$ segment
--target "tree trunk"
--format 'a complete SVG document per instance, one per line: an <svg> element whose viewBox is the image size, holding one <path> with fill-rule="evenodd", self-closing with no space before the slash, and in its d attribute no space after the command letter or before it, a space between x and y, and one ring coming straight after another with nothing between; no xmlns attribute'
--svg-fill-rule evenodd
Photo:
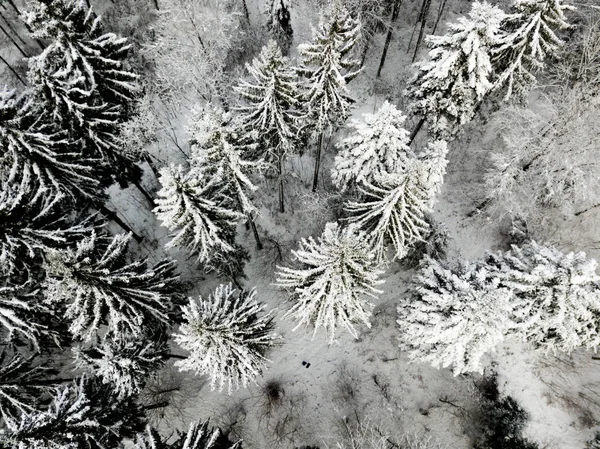
<svg viewBox="0 0 600 449"><path fill-rule="evenodd" d="M158 11L160 9L159 6L158 0L153 0L154 5L156 10Z"/></svg>
<svg viewBox="0 0 600 449"><path fill-rule="evenodd" d="M0 11L0 16L6 24L8 28L13 34L22 44L23 46L27 46L28 44L19 34L13 27L10 22Z"/></svg>
<svg viewBox="0 0 600 449"><path fill-rule="evenodd" d="M315 161L315 167L314 171L312 191L316 193L318 186L318 180L320 167L320 163L322 147L323 136L324 132L322 130L318 136L317 145L317 149Z"/></svg>
<svg viewBox="0 0 600 449"><path fill-rule="evenodd" d="M436 19L436 21L431 34L435 34L436 31L439 23L441 19L447 0L442 0L440 7L438 11L438 15Z"/></svg>
<svg viewBox="0 0 600 449"><path fill-rule="evenodd" d="M23 85L26 86L26 84L19 74L15 71L13 67L0 55L0 60L5 63L8 68Z"/></svg>
<svg viewBox="0 0 600 449"><path fill-rule="evenodd" d="M90 9L92 8L90 1L91 0L85 0L86 2L86 4L89 10Z"/></svg>
<svg viewBox="0 0 600 449"><path fill-rule="evenodd" d="M152 410L154 409L167 407L169 404L169 402L167 401L160 401L160 402L146 406L143 407L144 410Z"/></svg>
<svg viewBox="0 0 600 449"><path fill-rule="evenodd" d="M21 47L15 40L12 36L5 28L0 25L0 29L9 39L12 43L19 51L23 56L23 57L28 58L29 56Z"/></svg>
<svg viewBox="0 0 600 449"><path fill-rule="evenodd" d="M256 242L256 246L257 250L262 250L263 246L255 223L251 215L249 213L248 216L248 222L249 222Z"/></svg>
<svg viewBox="0 0 600 449"><path fill-rule="evenodd" d="M278 158L279 183L279 205L280 213L284 213L285 211L284 201L283 180L283 168L282 157L284 157L280 154Z"/></svg>
<svg viewBox="0 0 600 449"><path fill-rule="evenodd" d="M426 120L426 118L424 117L422 117L412 132L409 138L408 145L409 146L410 146L415 138L422 127Z"/></svg>
<svg viewBox="0 0 600 449"><path fill-rule="evenodd" d="M154 199L143 187L139 182L139 181L136 180L132 182L137 189L141 192L148 202L151 210L155 207Z"/></svg>
<svg viewBox="0 0 600 449"><path fill-rule="evenodd" d="M421 26L420 30L411 62L415 63L414 62L416 58L418 51L420 45L422 40L426 23L428 13L431 2L431 0L425 0L426 2L426 6L423 17L421 22Z"/></svg>
<svg viewBox="0 0 600 449"><path fill-rule="evenodd" d="M99 211L107 217L116 223L123 229L128 232L131 232L134 239L139 243L143 242L143 237L133 231L127 223L126 223L113 211L109 209L103 204L95 204Z"/></svg>
<svg viewBox="0 0 600 449"><path fill-rule="evenodd" d="M426 5L429 0L422 0L421 8L418 16L412 31L411 35L407 49L407 54L410 50L410 48L418 25L422 20L424 16Z"/></svg>
<svg viewBox="0 0 600 449"><path fill-rule="evenodd" d="M8 0L8 2L13 8L19 16L21 16L21 12L20 11L17 7L13 1L14 0Z"/></svg>
<svg viewBox="0 0 600 449"><path fill-rule="evenodd" d="M396 0L396 2L394 3L390 22L387 33L382 54L377 72L376 77L380 77L381 71L384 65L390 42L391 44L393 29L393 24L397 18L399 13L399 8L402 0Z"/></svg>
<svg viewBox="0 0 600 449"><path fill-rule="evenodd" d="M157 179L161 176L155 164L152 160L150 154L144 151L144 155L142 157L148 164L150 166L151 170Z"/></svg>
<svg viewBox="0 0 600 449"><path fill-rule="evenodd" d="M249 10L248 9L246 0L242 0L242 6L244 14L245 17L248 24L250 24Z"/></svg>

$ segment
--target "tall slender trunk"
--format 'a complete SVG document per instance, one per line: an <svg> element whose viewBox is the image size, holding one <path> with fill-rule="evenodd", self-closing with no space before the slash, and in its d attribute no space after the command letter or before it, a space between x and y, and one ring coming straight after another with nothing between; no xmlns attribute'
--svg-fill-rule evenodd
<svg viewBox="0 0 600 449"><path fill-rule="evenodd" d="M19 34L14 28L11 24L9 20L0 12L0 16L3 20L9 29L17 39L21 42L23 46L27 46L28 44Z"/></svg>
<svg viewBox="0 0 600 449"><path fill-rule="evenodd" d="M100 203L96 203L95 206L98 210L108 218L116 223L123 229L128 232L131 232L134 239L139 243L143 242L143 237L133 231L130 226L126 223L113 211L109 209L104 205Z"/></svg>
<svg viewBox="0 0 600 449"><path fill-rule="evenodd" d="M244 14L246 20L249 25L250 23L250 21L249 12L246 0L242 0L242 7Z"/></svg>
<svg viewBox="0 0 600 449"><path fill-rule="evenodd" d="M285 211L284 201L283 178L283 164L282 160L283 156L281 153L278 158L278 162L279 182L279 207L280 213L284 213Z"/></svg>
<svg viewBox="0 0 600 449"><path fill-rule="evenodd" d="M154 162L151 158L150 154L146 152L144 152L143 158L148 164L155 177L158 178L160 177L160 174Z"/></svg>
<svg viewBox="0 0 600 449"><path fill-rule="evenodd" d="M418 37L413 55L412 60L412 62L414 62L416 58L423 36L429 9L431 2L431 0L426 0L426 5L424 13L422 18L421 25Z"/></svg>
<svg viewBox="0 0 600 449"><path fill-rule="evenodd" d="M13 8L20 17L21 13L19 9L17 7L13 1L14 0L8 0L8 2Z"/></svg>
<svg viewBox="0 0 600 449"><path fill-rule="evenodd" d="M410 146L415 138L422 127L426 120L426 118L424 117L422 117L410 135L408 143L409 147Z"/></svg>
<svg viewBox="0 0 600 449"><path fill-rule="evenodd" d="M154 5L156 10L158 11L160 9L159 6L158 0L153 0Z"/></svg>
<svg viewBox="0 0 600 449"><path fill-rule="evenodd" d="M387 32L383 50L379 65L377 72L376 77L380 77L381 72L384 65L387 54L389 48L389 44L391 43L393 31L393 24L397 18L399 13L399 8L401 4L401 0L396 0L393 6L390 23L388 28L388 32Z"/></svg>
<svg viewBox="0 0 600 449"><path fill-rule="evenodd" d="M436 19L436 21L431 34L435 34L436 31L439 23L443 14L444 9L447 2L447 0L442 0L438 11L438 15Z"/></svg>
<svg viewBox="0 0 600 449"><path fill-rule="evenodd" d="M151 211L155 206L154 199L146 190L140 183L140 182L136 180L132 182L134 185L146 199L148 201Z"/></svg>
<svg viewBox="0 0 600 449"><path fill-rule="evenodd" d="M317 147L315 161L315 166L313 178L313 182L312 191L316 193L318 186L318 180L320 168L320 163L322 148L323 137L324 131L321 131L318 137L317 143Z"/></svg>
<svg viewBox="0 0 600 449"><path fill-rule="evenodd" d="M7 61L0 55L0 59L9 69L21 83L25 86L26 86L26 83L25 82L21 77Z"/></svg>
<svg viewBox="0 0 600 449"><path fill-rule="evenodd" d="M0 25L0 29L8 38L12 43L19 51L23 56L23 57L28 58L29 56L16 41L13 37L5 28Z"/></svg>
<svg viewBox="0 0 600 449"><path fill-rule="evenodd" d="M255 223L251 215L249 213L248 216L248 222L249 222L256 242L256 246L257 250L262 250L263 246Z"/></svg>
<svg viewBox="0 0 600 449"><path fill-rule="evenodd" d="M425 9L427 6L427 2L430 0L422 0L421 8L418 16L412 31L411 35L407 49L407 54L410 50L410 49L418 24L422 22L424 15Z"/></svg>

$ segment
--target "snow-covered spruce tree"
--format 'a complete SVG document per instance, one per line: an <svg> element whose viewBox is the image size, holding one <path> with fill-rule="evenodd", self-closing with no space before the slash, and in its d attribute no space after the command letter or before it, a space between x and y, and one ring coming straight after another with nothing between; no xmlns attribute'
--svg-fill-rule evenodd
<svg viewBox="0 0 600 449"><path fill-rule="evenodd" d="M210 176L199 170L194 170L184 173L182 167L169 166L162 169L159 181L163 188L158 192L157 207L153 210L158 219L162 221L162 225L175 232L173 238L165 247L169 248L180 246L187 248L191 253L196 255L199 263L208 264L219 254L225 255L234 251L235 234L237 223L244 218L243 214L230 207L235 201L222 193L224 189L219 176Z"/></svg>
<svg viewBox="0 0 600 449"><path fill-rule="evenodd" d="M52 118L63 129L68 130L72 140L81 139L85 144L85 152L102 159L105 166L107 178L117 179L123 187L131 181L138 181L141 175L139 167L122 152L119 136L119 124L127 117L129 104L139 90L137 83L138 76L124 68L124 61L130 45L125 38L121 38L112 33L103 33L99 18L79 0L62 0L44 1L36 0L32 6L32 10L24 14L24 20L32 30L34 38L49 40L49 44L43 52L29 60L29 76L33 90Z"/></svg>
<svg viewBox="0 0 600 449"><path fill-rule="evenodd" d="M576 9L561 0L515 0L512 4L512 13L505 17L501 25L503 35L492 51L492 64L498 77L495 81L495 89L501 88L506 90L505 97L506 101L514 94L521 98L525 97L536 81L534 72L544 69L544 60L554 55L563 44L562 40L556 35L556 31L570 28L565 16L565 12Z"/></svg>
<svg viewBox="0 0 600 449"><path fill-rule="evenodd" d="M275 41L270 41L262 50L257 58L253 59L252 64L247 64L246 68L251 78L247 80L242 80L235 90L244 101L244 105L238 108L241 131L247 136L251 136L258 144L255 150L248 155L254 159L263 159L277 167L279 188L279 200L280 212L284 213L284 194L283 190L284 162L287 155L294 150L299 142L301 124L301 92L296 71L290 64L289 60L282 56L281 52Z"/></svg>
<svg viewBox="0 0 600 449"><path fill-rule="evenodd" d="M101 344L86 347L82 346L74 348L76 367L91 373L102 380L103 384L109 385L120 400L137 394L142 390L149 375L162 367L167 357L167 348L165 343L145 335L134 339L114 338L104 338Z"/></svg>
<svg viewBox="0 0 600 449"><path fill-rule="evenodd" d="M40 303L42 298L38 290L34 287L32 282L27 282L23 284L14 284L9 281L5 280L0 283L0 342L7 344L15 340L20 341L28 341L37 346L39 335L47 330L40 320L41 316L50 312Z"/></svg>
<svg viewBox="0 0 600 449"><path fill-rule="evenodd" d="M0 436L0 446L14 448L66 449L115 447L124 438L130 438L143 429L143 409L131 399L118 400L112 391L94 379L83 377L77 382L57 389L47 406L25 411L16 418L4 418L5 429Z"/></svg>
<svg viewBox="0 0 600 449"><path fill-rule="evenodd" d="M24 167L24 171L20 173L21 179L17 179L18 174L13 178L0 183L0 273L6 276L15 275L27 271L34 271L40 262L39 257L49 249L60 249L75 241L90 231L86 222L71 225L65 218L65 214L59 206L61 196L53 197L44 197L44 189L40 187L37 179L33 179L28 167Z"/></svg>
<svg viewBox="0 0 600 449"><path fill-rule="evenodd" d="M491 60L491 52L499 43L502 36L501 24L507 15L500 9L486 2L474 1L468 17L460 17L457 23L449 24L449 32L442 36L427 36L426 41L429 48L430 61L418 63L418 72L410 83L407 93L412 100L411 109L428 122L430 135L435 139L449 139L455 136L461 127L472 119L478 106L493 87L494 75Z"/></svg>
<svg viewBox="0 0 600 449"><path fill-rule="evenodd" d="M0 160L0 176L3 182L11 184L26 183L21 187L31 189L43 196L46 203L67 199L73 200L79 197L95 200L103 199L103 194L98 183L99 172L97 168L99 161L81 155L79 145L68 138L68 133L62 130L45 115L30 92L18 96L15 90L4 90L0 94L0 143L3 149L3 156Z"/></svg>
<svg viewBox="0 0 600 449"><path fill-rule="evenodd" d="M321 154L324 132L331 132L346 120L349 114L351 105L354 101L346 86L359 73L358 61L353 58L353 50L360 33L360 23L351 17L348 11L336 0L325 13L317 28L313 30L313 38L311 42L302 44L297 48L302 58L302 64L298 72L305 77L304 107L310 123L308 127L311 133L317 137L317 150L313 186L313 191L317 190Z"/></svg>
<svg viewBox="0 0 600 449"><path fill-rule="evenodd" d="M267 18L266 27L272 37L278 44L283 54L287 56L293 41L293 30L291 22L290 8L290 4L289 0L268 0L266 12Z"/></svg>
<svg viewBox="0 0 600 449"><path fill-rule="evenodd" d="M144 52L155 64L156 83L161 96L169 98L176 104L191 99L192 103L214 99L219 100L219 92L223 83L224 72L228 54L237 41L241 15L234 12L236 3L229 0L160 0L160 8L157 19L153 26L155 37L152 42L145 44Z"/></svg>
<svg viewBox="0 0 600 449"><path fill-rule="evenodd" d="M64 316L69 322L69 330L78 340L89 341L98 334L100 326L106 325L105 338L132 338L143 335L148 327L161 327L170 325L169 315L173 313L175 304L179 302L181 291L178 275L175 271L174 261L165 259L149 269L146 259L128 261L126 253L131 234L120 234L111 238L94 232L90 236L82 239L74 249L47 252L44 266L48 276L43 284L47 304L54 309L64 309Z"/></svg>
<svg viewBox="0 0 600 449"><path fill-rule="evenodd" d="M179 433L179 438L172 443L166 443L156 430L148 426L145 432L138 434L135 443L134 449L241 449L241 441L236 443L232 443L217 429L209 427L209 420L203 422L191 423L187 433Z"/></svg>
<svg viewBox="0 0 600 449"><path fill-rule="evenodd" d="M424 239L431 230L424 215L432 210L436 195L442 186L447 160L447 145L445 141L437 141L429 144L425 151L417 158L406 159L404 171L397 173L386 173L376 176L373 183L363 182L358 188L362 198L346 203L345 208L349 215L348 221L364 231L369 241L374 245L379 260L383 260L387 241L391 242L394 250L394 259L404 257L411 245Z"/></svg>
<svg viewBox="0 0 600 449"><path fill-rule="evenodd" d="M383 272L378 266L375 253L365 233L357 231L354 227L340 228L337 223L328 223L321 237L316 240L311 237L299 241L299 249L291 252L300 264L299 268L278 267L276 285L291 291L292 307L283 315L298 322L293 330L309 325L314 327L313 338L321 327L325 330L330 344L334 342L336 329L345 328L357 339L358 333L353 324L360 323L370 327L369 317L372 305L367 298L376 298L381 291L375 287L384 282L378 279Z"/></svg>
<svg viewBox="0 0 600 449"><path fill-rule="evenodd" d="M393 105L385 101L375 114L364 114L364 122L353 121L350 126L353 130L350 135L338 145L340 150L335 159L335 165L332 171L332 181L340 190L345 191L363 182L373 183L378 176L387 173L400 173L406 171L406 159L415 156L408 145L409 132L403 128L406 117Z"/></svg>
<svg viewBox="0 0 600 449"><path fill-rule="evenodd" d="M523 303L523 308L513 319L519 327L519 335L536 347L547 353L570 352L580 347L596 350L600 345L600 276L596 273L597 265L596 260L587 258L584 252L565 254L555 248L533 242L520 246L514 246L508 252L488 253L484 260L485 265L501 283L511 289L516 303Z"/></svg>
<svg viewBox="0 0 600 449"><path fill-rule="evenodd" d="M211 388L221 391L226 387L228 394L254 381L265 370L268 360L264 357L267 349L277 344L279 337L272 332L274 325L271 313L260 316L266 306L256 300L256 291L237 291L229 284L220 284L207 299L200 296L196 299L190 298L188 305L182 307L185 322L174 336L176 343L191 354L185 359L174 363L182 370L190 370L196 373L209 376Z"/></svg>
<svg viewBox="0 0 600 449"><path fill-rule="evenodd" d="M518 305L514 302L511 290L490 274L484 264L462 263L455 268L449 268L445 264L432 259L427 259L426 263L414 280L413 293L410 299L398 307L401 348L407 352L412 360L429 363L438 368L451 366L455 375L470 371L483 372L482 357L496 347L513 327L512 314Z"/></svg>

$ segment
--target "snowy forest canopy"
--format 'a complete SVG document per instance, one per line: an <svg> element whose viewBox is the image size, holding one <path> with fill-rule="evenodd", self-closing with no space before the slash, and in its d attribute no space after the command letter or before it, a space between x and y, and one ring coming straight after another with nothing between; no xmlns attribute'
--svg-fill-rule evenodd
<svg viewBox="0 0 600 449"><path fill-rule="evenodd" d="M599 193L597 169L600 48L600 4L562 0L434 1L369 0L8 0L0 2L1 59L4 79L0 100L0 448L251 449L255 448L426 449L459 448L487 449L600 448L600 387L594 355L600 345L600 278L597 273Z"/></svg>

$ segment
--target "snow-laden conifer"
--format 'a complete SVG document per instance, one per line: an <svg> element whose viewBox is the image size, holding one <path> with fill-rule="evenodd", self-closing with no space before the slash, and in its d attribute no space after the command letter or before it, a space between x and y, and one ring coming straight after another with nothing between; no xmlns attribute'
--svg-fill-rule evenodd
<svg viewBox="0 0 600 449"><path fill-rule="evenodd" d="M65 307L65 317L69 322L69 330L77 339L89 341L98 334L100 326L107 325L106 334L109 337L133 337L140 336L148 326L161 326L169 324L169 316L180 293L179 281L173 261L164 259L150 269L145 259L128 262L126 251L131 234L120 234L111 238L94 233L79 242L76 248L49 252L46 257L45 267L47 275L44 285L47 304Z"/></svg>
<svg viewBox="0 0 600 449"><path fill-rule="evenodd" d="M124 438L132 438L141 427L143 410L130 399L119 401L112 392L97 381L83 376L79 381L59 388L48 399L47 405L38 404L39 408L26 411L14 418L4 418L5 427L2 436L2 442L12 448L25 449L67 449L115 447Z"/></svg>
<svg viewBox="0 0 600 449"><path fill-rule="evenodd" d="M36 190L38 194L43 196L46 203L57 202L64 199L73 199L78 197L97 199L103 197L99 187L97 166L100 161L82 155L78 143L70 139L67 133L51 122L37 103L30 91L18 96L15 90L4 90L0 94L0 140L3 150L3 156L0 162L0 174L5 182L12 184L26 183L21 188Z"/></svg>
<svg viewBox="0 0 600 449"><path fill-rule="evenodd" d="M99 344L88 347L82 346L74 348L76 366L89 372L101 379L103 383L111 387L117 397L121 399L138 394L143 389L146 379L163 365L166 357L166 347L159 341L153 341L147 334L134 339L116 338L106 338Z"/></svg>
<svg viewBox="0 0 600 449"><path fill-rule="evenodd" d="M455 375L470 371L483 372L482 358L504 340L512 325L511 316L517 304L513 300L511 290L490 276L484 265L464 263L455 268L450 268L444 264L429 258L414 280L413 294L410 299L398 307L401 348L409 353L409 357L413 360L430 363L436 368L451 367Z"/></svg>
<svg viewBox="0 0 600 449"><path fill-rule="evenodd" d="M243 214L231 208L235 201L223 193L223 187L220 173L209 175L199 170L192 170L185 174L182 167L169 166L163 168L159 180L163 188L158 192L157 207L153 210L158 219L162 221L162 225L175 232L173 237L166 247L170 248L178 246L187 248L192 254L196 255L199 263L206 263L215 257L215 253L222 254L231 253L234 249L235 228L238 222L244 218Z"/></svg>
<svg viewBox="0 0 600 449"><path fill-rule="evenodd" d="M353 100L346 86L358 73L358 61L354 59L352 51L359 37L360 29L360 23L351 17L348 11L339 1L335 1L326 12L316 29L313 29L313 37L311 42L299 45L298 50L302 58L300 73L306 78L304 99L309 117L311 117L315 134L319 134L336 127L348 117Z"/></svg>
<svg viewBox="0 0 600 449"><path fill-rule="evenodd" d="M489 253L481 260L474 263L463 262L456 269L431 259L416 277L413 298L398 308L402 347L410 352L412 359L430 362L437 367L452 366L455 374L471 371L483 372L482 357L510 335L521 338L545 352L569 352L581 347L596 350L600 345L600 276L596 275L597 262L586 258L584 253L563 253L553 248L531 242L505 252Z"/></svg>
<svg viewBox="0 0 600 449"><path fill-rule="evenodd" d="M431 60L418 64L418 72L411 81L408 92L413 101L412 109L428 121L430 133L434 139L448 139L454 136L460 127L472 119L478 106L485 96L493 87L493 70L491 60L491 51L500 41L502 35L500 26L506 15L501 9L486 2L475 1L468 16L459 18L457 23L449 24L449 30L444 36L428 36L426 40Z"/></svg>
<svg viewBox="0 0 600 449"><path fill-rule="evenodd" d="M222 434L219 429L214 429L209 426L209 421L191 423L187 432L179 434L178 440L168 444L153 427L148 426L145 432L138 434L135 443L134 449L241 449L241 442L235 443L231 443Z"/></svg>
<svg viewBox="0 0 600 449"><path fill-rule="evenodd" d="M0 283L0 330L0 340L6 344L14 339L25 340L37 345L39 335L46 330L44 325L39 321L40 315L48 312L40 303L41 296L38 289L34 288L31 282L15 285L9 282L5 281Z"/></svg>
<svg viewBox="0 0 600 449"><path fill-rule="evenodd" d="M394 252L393 258L403 258L410 246L419 241L423 240L430 231L429 225L425 218L425 214L431 211L437 194L443 182L443 176L447 162L447 146L445 141L437 141L429 144L426 150L417 158L406 159L404 171L396 173L385 173L376 177L373 183L365 182L357 188L362 195L359 200L347 202L345 208L349 214L348 220L366 233L366 237L375 247L379 258L383 257L388 240L392 245Z"/></svg>
<svg viewBox="0 0 600 449"><path fill-rule="evenodd" d="M299 268L278 267L276 286L290 290L293 304L284 316L297 322L294 331L304 325L314 327L313 337L321 327L325 330L330 344L334 342L336 330L344 328L357 339L358 333L354 325L360 323L370 327L371 304L368 298L376 298L381 291L375 287L383 282L378 278L383 272L378 266L375 253L365 233L357 231L355 227L340 228L337 223L328 223L322 235L316 240L311 237L299 241L299 250L292 250L293 257L299 262Z"/></svg>
<svg viewBox="0 0 600 449"><path fill-rule="evenodd" d="M270 312L259 316L265 309L266 305L256 300L256 291L237 291L229 284L220 284L209 297L190 298L188 305L182 307L185 322L174 337L179 346L190 353L187 358L175 363L182 370L190 370L196 373L209 376L211 388L221 391L225 388L229 394L241 387L245 387L263 373L268 361L265 357L266 350L278 343L278 337L273 332L273 317Z"/></svg>
<svg viewBox="0 0 600 449"><path fill-rule="evenodd" d="M375 114L364 114L364 122L354 121L350 125L352 129L350 136L344 139L338 146L340 150L335 159L335 165L332 171L332 182L343 191L362 182L372 183L376 177L385 173L398 173L406 170L406 158L414 155L408 145L409 132L403 128L406 117L393 105L386 101L381 106Z"/></svg>
<svg viewBox="0 0 600 449"><path fill-rule="evenodd" d="M544 68L546 59L554 55L563 44L562 40L557 36L556 32L570 27L564 12L575 9L561 0L515 0L512 4L512 14L508 15L502 23L503 35L492 52L492 62L498 77L495 82L495 88L506 88L505 99L509 99L513 93L520 97L525 96L536 81L534 73Z"/></svg>
<svg viewBox="0 0 600 449"><path fill-rule="evenodd" d="M266 28L277 43L281 49L284 55L288 55L293 39L293 31L290 12L290 0L270 0L267 2L266 15L267 15Z"/></svg>

